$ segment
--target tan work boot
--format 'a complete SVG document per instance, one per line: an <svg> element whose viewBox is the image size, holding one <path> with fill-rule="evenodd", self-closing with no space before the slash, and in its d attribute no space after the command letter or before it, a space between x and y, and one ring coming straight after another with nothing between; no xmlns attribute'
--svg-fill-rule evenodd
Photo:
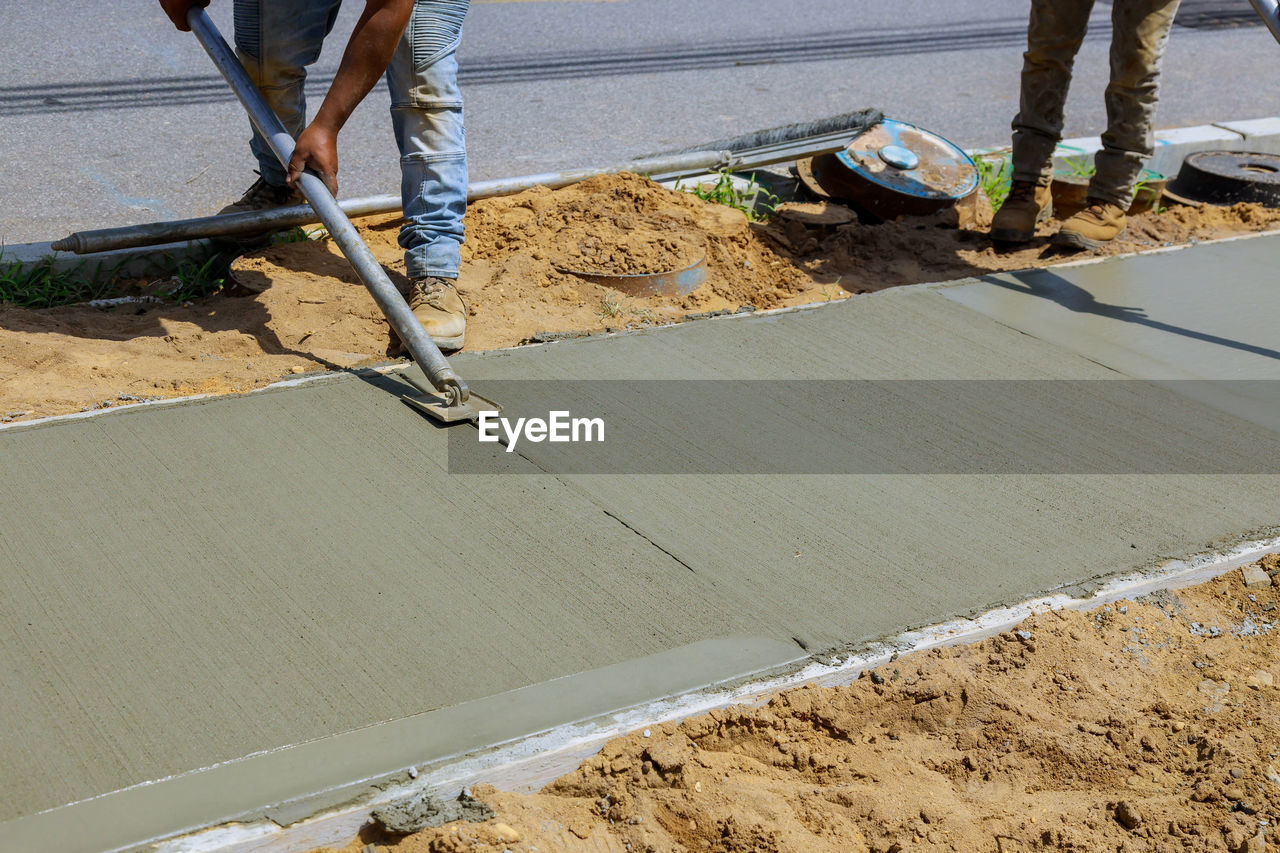
<svg viewBox="0 0 1280 853"><path fill-rule="evenodd" d="M453 280L433 276L412 280L408 299L409 307L433 340L443 350L460 350L464 345L466 322L466 308L454 285Z"/></svg>
<svg viewBox="0 0 1280 853"><path fill-rule="evenodd" d="M1050 188L1026 181L1014 181L1004 202L994 216L989 231L989 236L993 241L1003 243L1026 243L1034 237L1036 224L1049 218L1052 214L1052 197Z"/></svg>
<svg viewBox="0 0 1280 853"><path fill-rule="evenodd" d="M305 198L297 188L289 185L281 186L270 185L261 175L238 201L223 207L218 215L250 212L305 203Z"/></svg>
<svg viewBox="0 0 1280 853"><path fill-rule="evenodd" d="M1126 214L1124 209L1112 203L1091 199L1088 206L1065 221L1053 239L1054 245L1078 249L1097 249L1124 234L1126 225Z"/></svg>

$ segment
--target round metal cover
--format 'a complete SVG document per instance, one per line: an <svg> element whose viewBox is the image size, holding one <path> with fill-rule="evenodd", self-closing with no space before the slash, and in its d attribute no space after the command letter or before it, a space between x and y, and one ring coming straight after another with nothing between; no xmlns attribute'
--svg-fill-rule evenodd
<svg viewBox="0 0 1280 853"><path fill-rule="evenodd" d="M1206 151L1191 154L1186 157L1177 177L1165 191L1165 195L1176 201L1193 204L1205 203L1219 205L1228 205L1240 202L1255 202L1273 208L1280 207L1280 157L1274 154L1224 151Z"/></svg>
<svg viewBox="0 0 1280 853"><path fill-rule="evenodd" d="M913 197L952 201L965 197L977 187L977 168L965 152L947 140L929 131L904 122L886 119L858 136L844 151L836 154L840 162L855 173L874 183L892 191ZM904 150L914 156L914 166L905 168L890 164L893 149ZM892 152L884 157L881 152L887 149Z"/></svg>
<svg viewBox="0 0 1280 853"><path fill-rule="evenodd" d="M904 122L886 119L861 134L843 151L813 158L807 165L813 182L819 185L826 196L849 201L862 210L881 218L893 218L900 215L927 215L946 208L975 191L978 183L977 169L972 160L958 147L934 133Z"/></svg>

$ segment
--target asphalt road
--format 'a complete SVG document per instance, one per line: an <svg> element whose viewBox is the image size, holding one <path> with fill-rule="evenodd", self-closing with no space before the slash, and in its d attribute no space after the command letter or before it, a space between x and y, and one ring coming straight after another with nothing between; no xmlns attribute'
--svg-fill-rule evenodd
<svg viewBox="0 0 1280 853"><path fill-rule="evenodd" d="M812 119L869 106L935 130L966 147L1005 144L1016 101L1027 6L1025 0L857 0L702 0L474 0L460 53L473 178L482 179L596 164L783 123ZM42 3L0 3L0 226L0 240L8 244L57 238L72 230L211 213L251 183L253 164L246 154L247 121L192 37L175 31L150 0L67 0L53 16ZM1280 49L1262 27L1251 24L1246 0L1186 0L1167 54L1158 126L1167 127L1276 115L1280 104L1269 69L1280 62ZM395 192L399 171L381 87L356 112L342 137L342 195ZM1101 95L1107 75L1108 4L1099 2L1089 40L1079 55L1066 135L1093 135L1106 125ZM313 105L322 96L361 4L349 2L308 86ZM230 34L231 0L213 0L213 18Z"/></svg>

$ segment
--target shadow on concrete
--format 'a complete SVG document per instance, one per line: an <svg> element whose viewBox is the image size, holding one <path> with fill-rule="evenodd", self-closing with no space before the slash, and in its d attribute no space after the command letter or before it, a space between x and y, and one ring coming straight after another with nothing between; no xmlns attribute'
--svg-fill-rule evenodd
<svg viewBox="0 0 1280 853"><path fill-rule="evenodd" d="M979 280L988 284L1050 301L1072 312L1089 314L1143 326L1156 330L1280 361L1280 351L1164 322L1149 316L1146 309L1138 306L1114 305L1098 301L1093 294L1050 270L1027 270L998 276L989 274L978 276Z"/></svg>

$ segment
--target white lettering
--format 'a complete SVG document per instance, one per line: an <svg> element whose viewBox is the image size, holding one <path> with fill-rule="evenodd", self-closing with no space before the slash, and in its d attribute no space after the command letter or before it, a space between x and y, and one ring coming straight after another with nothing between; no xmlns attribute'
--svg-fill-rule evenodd
<svg viewBox="0 0 1280 853"><path fill-rule="evenodd" d="M479 442L494 443L499 442L499 436L497 430L502 420L496 411L489 410L481 411L478 423L479 437Z"/></svg>
<svg viewBox="0 0 1280 853"><path fill-rule="evenodd" d="M508 441L506 452L513 452L517 443L517 437L527 419L523 418L517 418L513 430L508 419L502 417L501 421L503 428L506 433Z"/></svg>
<svg viewBox="0 0 1280 853"><path fill-rule="evenodd" d="M557 410L549 412L549 419L519 417L513 421L491 411L483 411L477 420L479 442L488 443L502 442L505 434L506 453L514 452L518 443L523 439L536 443L547 441L554 443L604 442L604 418L572 418L568 411Z"/></svg>
<svg viewBox="0 0 1280 853"><path fill-rule="evenodd" d="M604 442L604 422L602 418L574 418L572 425L572 441L576 443L580 441L591 442L595 441ZM579 438L579 427L583 429L584 437ZM593 429L597 437L593 437Z"/></svg>
<svg viewBox="0 0 1280 853"><path fill-rule="evenodd" d="M570 441L569 432L571 425L568 411L559 410L550 412L549 431L548 440L553 443L562 443Z"/></svg>

